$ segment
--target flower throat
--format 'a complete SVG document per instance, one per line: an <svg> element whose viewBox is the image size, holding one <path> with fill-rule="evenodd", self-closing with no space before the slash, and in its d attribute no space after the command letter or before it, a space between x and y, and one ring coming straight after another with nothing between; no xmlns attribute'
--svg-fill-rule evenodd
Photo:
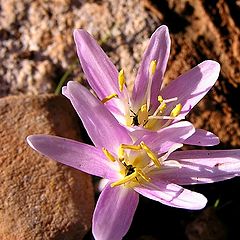
<svg viewBox="0 0 240 240"><path fill-rule="evenodd" d="M157 100L159 104L156 109L152 109L151 102L150 103L151 96L151 92L152 80L155 73L156 72L157 62L156 60L152 60L149 67L149 71L148 75L149 77L148 81L148 85L144 99L143 104L138 107L131 104L129 98L121 99L124 103L125 109L125 125L131 127L138 126L143 127L147 129L154 130L165 127L172 123L173 120L177 118L180 113L182 109L182 105L180 103L172 104L169 108L168 104L177 102L178 98L177 97L169 99L163 99L163 97L159 95ZM122 92L126 83L123 69L118 73L118 84L120 92ZM114 98L118 98L118 94L114 93L101 100L103 104L109 101ZM137 109L135 111L132 109Z"/></svg>

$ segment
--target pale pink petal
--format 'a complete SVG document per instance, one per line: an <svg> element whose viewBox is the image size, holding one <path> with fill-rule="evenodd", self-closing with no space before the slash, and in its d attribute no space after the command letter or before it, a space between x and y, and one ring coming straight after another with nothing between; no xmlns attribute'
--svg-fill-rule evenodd
<svg viewBox="0 0 240 240"><path fill-rule="evenodd" d="M132 141L127 131L124 127L120 125L114 117L97 98L96 98L84 87L80 84L72 81L67 83L67 96L70 100L72 104L82 121L87 131L95 146L100 147L105 147L112 152L116 152L121 143L131 143ZM63 92L66 93L66 90Z"/></svg>
<svg viewBox="0 0 240 240"><path fill-rule="evenodd" d="M27 141L30 146L35 150L44 155L50 158L59 162L77 169L90 174L109 179L116 179L117 177L116 170L112 168L114 164L110 160L106 160L106 158L102 151L92 146L72 140L64 138L54 136L46 135L33 135L27 137Z"/></svg>
<svg viewBox="0 0 240 240"><path fill-rule="evenodd" d="M185 189L175 184L166 182L160 180L158 181L151 181L151 183L145 183L134 188L135 191L144 196L153 200L158 201L166 205L174 207L188 209L192 210L196 210L204 208L207 202L207 200L202 194Z"/></svg>
<svg viewBox="0 0 240 240"><path fill-rule="evenodd" d="M129 188L125 188L124 186L110 187L109 183L105 188L101 194L99 198L94 212L93 219L93 234L96 240L118 240L122 239L129 229L135 212L138 204L138 195L133 189Z"/></svg>
<svg viewBox="0 0 240 240"><path fill-rule="evenodd" d="M117 93L119 97L123 96L123 93L120 92L118 86L118 71L109 58L104 52L91 35L87 32L81 29L76 29L73 34L77 49L77 53L83 70L85 74L89 84L94 91L95 91L97 95L101 100L113 93ZM119 104L116 99L112 99L112 100L106 103L106 106L113 106L117 107Z"/></svg>
<svg viewBox="0 0 240 240"><path fill-rule="evenodd" d="M178 161L180 166L175 168L167 167L162 166L161 171L155 172L154 178L158 178L178 184L182 185L211 183L214 182L221 181L232 178L236 176L240 176L240 150L209 150L211 151L203 150L191 150L189 151L177 151L171 154L168 159Z"/></svg>
<svg viewBox="0 0 240 240"><path fill-rule="evenodd" d="M162 81L164 73L166 68L169 55L170 51L170 38L167 26L162 25L152 35L150 40L149 45L145 52L135 81L134 86L132 98L133 105L139 107L144 99L148 84L149 84L149 70L150 64L152 60L157 60L157 66L156 71L152 80L151 94L151 98L152 108L156 108L157 97L161 88Z"/></svg>
<svg viewBox="0 0 240 240"><path fill-rule="evenodd" d="M184 118L188 113L205 95L211 88L215 83L219 75L220 65L214 61L208 60L201 63L186 73L182 75L175 80L171 82L168 86L162 89L160 94L164 99L168 99L176 97L178 98L177 103L181 103L183 107L181 112L179 116L180 117ZM172 102L167 105L168 107L165 114L168 114L175 106L177 102Z"/></svg>
<svg viewBox="0 0 240 240"><path fill-rule="evenodd" d="M141 143L139 142L144 141L151 149L153 151L159 154L163 153L168 151L170 147L177 143L182 143L195 132L195 129L191 123L186 121L183 121L176 123L169 126L160 130L157 132L145 132L144 130L145 135L141 137L140 136L139 134L139 138L136 142L136 144Z"/></svg>
<svg viewBox="0 0 240 240"><path fill-rule="evenodd" d="M184 141L184 144L194 145L203 146L209 146L218 145L220 142L218 137L214 134L210 132L203 129L194 129L196 130L195 133L188 138Z"/></svg>

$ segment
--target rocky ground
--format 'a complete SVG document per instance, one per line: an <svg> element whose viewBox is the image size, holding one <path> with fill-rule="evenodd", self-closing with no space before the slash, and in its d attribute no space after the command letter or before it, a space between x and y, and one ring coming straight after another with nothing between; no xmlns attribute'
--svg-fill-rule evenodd
<svg viewBox="0 0 240 240"><path fill-rule="evenodd" d="M33 199L25 185L19 190L18 180L14 181L15 173L20 177L32 175L38 178L40 176L32 170L28 171L15 163L28 155L36 157L26 149L23 137L34 132L34 127L40 132L61 135L61 131L57 130L60 123L51 115L52 108L46 108L46 103L52 100L47 97L43 98L40 94L53 93L61 79L80 81L86 83L77 59L72 34L73 28L84 28L94 36L119 68L123 68L127 75L129 86L133 81L144 49L152 32L161 24L168 25L171 35L172 45L170 58L165 76L165 82L167 83L205 59L213 59L221 63L221 73L217 83L206 97L194 109L188 118L197 126L207 129L217 134L221 140L220 148L240 148L240 110L239 105L240 87L240 1L225 0L171 0L153 1L122 0L118 1L104 0L55 0L51 1L33 0L9 0L0 2L0 84L1 136L14 135L19 141L1 137L1 146L11 146L24 151L9 153L10 160L6 156L7 150L3 151L0 160L1 183L5 184L1 197L7 196L6 200L0 203L0 239L39 239L71 239L77 239L72 235L60 235L64 232L80 232L75 221L66 220L68 228L55 221L46 220L40 212L44 213L44 206ZM172 209L142 198L133 223L126 239L207 239L239 239L238 222L237 218L240 212L239 197L240 183L237 179L221 183L195 187L195 189L205 194L209 200L208 209L198 212ZM22 197L41 210L36 210L37 214L31 212L27 215L29 205L21 212L21 206L11 209L20 196L16 193L21 190ZM32 104L38 100L39 119L45 115L50 127L34 125L37 118L38 112L31 114ZM20 101L26 108L18 108L22 113L17 122L10 110ZM51 166L51 172L46 174L49 179L54 179L54 173L64 175L62 167ZM32 229L38 229L43 226L48 226L46 235L37 235ZM19 218L17 231L8 237L13 228L14 217ZM46 166L39 161L37 166L44 174L40 174L43 182ZM39 217L31 229L25 226L35 216ZM59 187L63 192L69 180L65 177ZM69 137L76 138L75 128L71 127ZM56 209L54 217L62 219L64 211L59 213ZM26 110L30 120L20 121ZM218 207L213 209L216 199L220 199ZM69 188L69 195L75 194L76 190ZM20 237L16 237L21 229L24 234ZM91 239L90 232L84 239ZM83 178L75 174L73 179ZM31 131L25 126L31 124ZM7 126L2 124L5 118ZM16 131L9 131L16 126ZM9 163L12 168L6 168ZM85 229L90 229L87 223ZM32 164L30 160L25 164ZM51 200L55 197L49 195ZM61 120L66 117L61 115ZM64 109L70 109L65 105ZM47 187L42 189L49 191Z"/></svg>

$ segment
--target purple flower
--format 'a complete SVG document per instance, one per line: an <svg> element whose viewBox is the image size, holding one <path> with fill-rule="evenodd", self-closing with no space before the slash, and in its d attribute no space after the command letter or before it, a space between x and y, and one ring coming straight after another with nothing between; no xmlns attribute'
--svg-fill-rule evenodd
<svg viewBox="0 0 240 240"><path fill-rule="evenodd" d="M54 136L42 135L32 135L26 139L32 148L48 157L80 170L109 180L102 192L97 202L93 217L93 235L98 240L120 240L128 231L138 204L138 194L160 202L173 207L189 209L201 209L206 205L207 199L201 194L186 189L178 185L208 183L232 178L240 175L240 150L218 151L173 151L182 146L183 142L193 134L195 129L189 122L183 121L175 123L163 129L158 133L154 133L143 136L136 141L132 140L127 129L119 124L112 114L107 110L103 104L81 85L74 82L69 82L67 94L81 119L95 147L72 140Z"/></svg>
<svg viewBox="0 0 240 240"><path fill-rule="evenodd" d="M110 112L117 118L120 123L128 128L134 135L138 137L153 131L157 131L167 126L184 118L188 113L203 97L215 83L219 75L220 67L217 62L209 60L201 63L189 71L170 83L167 87L163 88L162 83L170 51L170 38L168 28L163 25L154 32L150 40L149 45L145 52L136 77L132 94L130 93L125 85L125 78L123 70L119 72L107 56L93 38L85 30L75 30L74 35L78 56L87 79L91 87ZM208 146L218 144L220 140L213 134L204 130L196 129L196 131L185 143Z"/></svg>

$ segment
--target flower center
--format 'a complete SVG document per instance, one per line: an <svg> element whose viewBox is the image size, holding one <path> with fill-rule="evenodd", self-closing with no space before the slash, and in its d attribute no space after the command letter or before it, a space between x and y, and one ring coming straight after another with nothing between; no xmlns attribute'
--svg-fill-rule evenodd
<svg viewBox="0 0 240 240"><path fill-rule="evenodd" d="M123 175L121 179L111 184L112 187L118 186L123 184L126 186L132 186L139 183L142 181L150 182L150 178L146 175L149 171L149 167L154 166L158 168L160 167L160 163L157 157L143 141L138 145L131 145L121 144L118 153L116 157L103 147L102 150L105 155L109 160L118 164L120 174Z"/></svg>
<svg viewBox="0 0 240 240"><path fill-rule="evenodd" d="M177 118L181 111L182 107L180 103L175 105L175 106L171 111L169 115L166 115L167 107L168 103L177 101L177 98L173 98L164 100L161 96L158 96L159 105L155 111L153 112L147 108L147 104L143 104L139 110L135 113L130 109L131 114L130 116L132 119L131 126L141 126L148 129L153 130L166 127L175 119L177 119Z"/></svg>
<svg viewBox="0 0 240 240"><path fill-rule="evenodd" d="M173 120L177 119L177 118L180 113L182 109L182 105L179 103L177 103L178 99L177 97L169 99L165 99L164 100L162 96L158 96L158 100L159 104L155 110L151 109L152 108L150 100L151 98L151 90L153 77L156 71L157 64L157 60L151 60L149 68L149 74L148 85L144 99L145 103L143 103L141 107L137 110L133 111L133 109L136 109L136 106L132 106L129 97L130 93L124 94L126 95L124 99L120 99L123 101L125 116L125 125L129 126L140 126L152 130L157 130L166 127L171 124ZM123 69L118 74L118 83L120 92L122 92L126 83ZM118 98L118 94L114 93L102 99L102 103L105 103L113 98Z"/></svg>

